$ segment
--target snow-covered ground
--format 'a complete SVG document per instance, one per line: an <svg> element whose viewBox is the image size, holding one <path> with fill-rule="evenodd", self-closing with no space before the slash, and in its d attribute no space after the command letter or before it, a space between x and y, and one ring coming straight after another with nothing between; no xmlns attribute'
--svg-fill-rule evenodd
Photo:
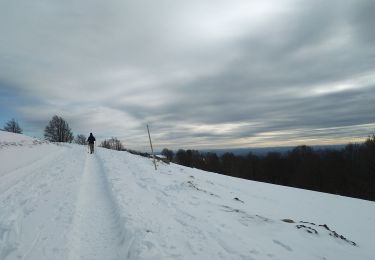
<svg viewBox="0 0 375 260"><path fill-rule="evenodd" d="M54 145L21 135L0 132L0 259L183 259L351 259L375 259L375 203L367 201L238 179L171 164L159 163L156 172L151 160L126 153L97 148L96 154L88 154L86 147L72 144Z"/></svg>

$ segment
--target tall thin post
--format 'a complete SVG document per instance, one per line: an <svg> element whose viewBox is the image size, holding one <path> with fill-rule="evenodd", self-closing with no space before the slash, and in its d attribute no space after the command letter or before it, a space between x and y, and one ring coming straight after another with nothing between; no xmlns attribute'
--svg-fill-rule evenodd
<svg viewBox="0 0 375 260"><path fill-rule="evenodd" d="M155 157L152 144L150 133L148 123L147 125L147 129L150 143L151 151L152 151L153 161L155 168L155 170L157 170L156 161L155 162Z"/></svg>

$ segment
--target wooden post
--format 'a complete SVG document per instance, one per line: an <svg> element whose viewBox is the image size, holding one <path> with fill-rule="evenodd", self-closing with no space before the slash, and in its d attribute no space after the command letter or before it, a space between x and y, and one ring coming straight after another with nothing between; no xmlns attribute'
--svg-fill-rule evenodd
<svg viewBox="0 0 375 260"><path fill-rule="evenodd" d="M157 170L156 161L155 162L155 157L152 144L150 133L148 123L147 125L147 129L150 143L151 151L152 151L153 161L155 168L155 170Z"/></svg>

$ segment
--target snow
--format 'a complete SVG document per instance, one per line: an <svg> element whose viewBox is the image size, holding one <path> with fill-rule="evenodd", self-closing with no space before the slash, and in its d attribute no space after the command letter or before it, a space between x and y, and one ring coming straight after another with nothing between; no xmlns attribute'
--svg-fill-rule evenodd
<svg viewBox="0 0 375 260"><path fill-rule="evenodd" d="M18 134L5 131L0 131L0 144L11 143L31 143L35 140L38 140L36 139L22 134Z"/></svg>
<svg viewBox="0 0 375 260"><path fill-rule="evenodd" d="M0 132L0 259L203 259L375 259L374 243L375 225L375 203L367 201L292 188L238 179L172 164L159 163L155 172L152 160L127 153L97 148L95 154L87 154L87 147L71 144L56 145L21 135ZM335 237L333 232L346 238Z"/></svg>

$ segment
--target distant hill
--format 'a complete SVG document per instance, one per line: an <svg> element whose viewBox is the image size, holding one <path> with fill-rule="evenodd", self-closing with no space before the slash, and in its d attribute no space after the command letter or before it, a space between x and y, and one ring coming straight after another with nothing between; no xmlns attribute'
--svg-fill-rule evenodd
<svg viewBox="0 0 375 260"><path fill-rule="evenodd" d="M216 149L209 149L199 150L202 152L213 152L219 155L219 156L223 154L228 152L232 153L236 155L246 155L250 152L251 152L256 155L265 155L270 152L274 152L285 153L289 152L297 146L289 146L287 147L272 147L250 148L238 148ZM309 146L311 147L315 150L319 150L330 149L339 150L345 147L344 143L339 145L325 145Z"/></svg>

